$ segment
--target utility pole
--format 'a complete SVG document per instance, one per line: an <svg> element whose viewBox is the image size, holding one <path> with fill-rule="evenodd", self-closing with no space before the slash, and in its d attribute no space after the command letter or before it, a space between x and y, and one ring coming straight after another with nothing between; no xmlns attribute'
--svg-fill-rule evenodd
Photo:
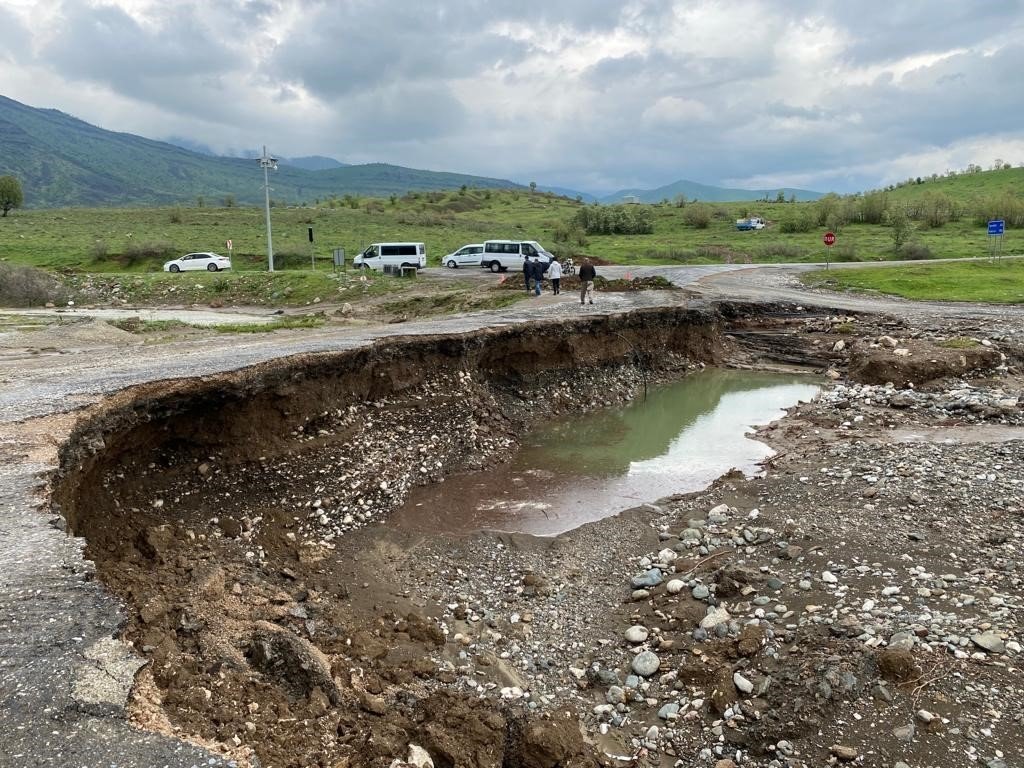
<svg viewBox="0 0 1024 768"><path fill-rule="evenodd" d="M268 170L272 169L276 171L278 167L277 160L278 159L268 156L265 144L262 155L259 159L260 165L264 172L265 210L266 218L267 240L268 266L270 272L274 272L274 265L271 222L269 190L270 192Z"/></svg>

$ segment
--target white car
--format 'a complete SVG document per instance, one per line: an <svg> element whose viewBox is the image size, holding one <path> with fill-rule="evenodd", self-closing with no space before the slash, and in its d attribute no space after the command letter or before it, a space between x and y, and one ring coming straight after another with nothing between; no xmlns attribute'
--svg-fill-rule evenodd
<svg viewBox="0 0 1024 768"><path fill-rule="evenodd" d="M484 247L482 243L466 245L456 251L445 256L442 260L442 265L451 269L455 269L461 266L480 266Z"/></svg>
<svg viewBox="0 0 1024 768"><path fill-rule="evenodd" d="M175 273L183 271L200 270L214 272L232 269L230 258L211 252L190 253L180 258L165 263L162 271Z"/></svg>

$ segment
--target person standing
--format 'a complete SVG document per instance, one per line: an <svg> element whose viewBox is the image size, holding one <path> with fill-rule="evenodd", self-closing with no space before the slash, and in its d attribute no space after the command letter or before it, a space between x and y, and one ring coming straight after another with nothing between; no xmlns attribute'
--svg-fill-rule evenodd
<svg viewBox="0 0 1024 768"><path fill-rule="evenodd" d="M562 267L557 257L553 257L549 267L549 272L548 274L551 281L553 295L560 295L560 281L562 274Z"/></svg>
<svg viewBox="0 0 1024 768"><path fill-rule="evenodd" d="M525 289L528 294L530 291L530 284L532 273L532 265L529 258L524 257L523 268L523 273L525 285Z"/></svg>
<svg viewBox="0 0 1024 768"><path fill-rule="evenodd" d="M593 284L596 277L596 269L588 257L583 263L579 270L579 275L581 287L580 300L581 305L588 303L593 304Z"/></svg>
<svg viewBox="0 0 1024 768"><path fill-rule="evenodd" d="M544 275L544 264L540 262L539 257L534 257L532 263L532 273L535 283L535 295L540 297L542 289L542 283Z"/></svg>

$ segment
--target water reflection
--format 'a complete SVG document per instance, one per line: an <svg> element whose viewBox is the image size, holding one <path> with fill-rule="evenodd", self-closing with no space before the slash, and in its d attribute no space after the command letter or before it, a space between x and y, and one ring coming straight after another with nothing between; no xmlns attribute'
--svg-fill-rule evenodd
<svg viewBox="0 0 1024 768"><path fill-rule="evenodd" d="M415 490L405 506L392 516L391 523L408 529L464 533L485 528L553 535L640 503L675 493L700 490L734 467L750 474L772 453L768 447L744 436L753 425L763 424L781 416L786 408L814 396L818 388L799 377L713 369L695 374L675 384L651 390L646 401L637 401L621 409L600 409L543 425L527 437L511 462L488 471L454 475L441 484Z"/></svg>

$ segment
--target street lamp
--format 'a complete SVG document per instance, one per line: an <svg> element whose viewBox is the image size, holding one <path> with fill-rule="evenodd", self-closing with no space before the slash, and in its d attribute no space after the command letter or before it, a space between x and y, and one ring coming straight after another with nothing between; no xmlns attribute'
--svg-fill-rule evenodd
<svg viewBox="0 0 1024 768"><path fill-rule="evenodd" d="M259 159L260 166L264 172L265 210L266 217L267 239L268 266L270 272L274 272L274 265L272 239L271 220L270 214L269 181L268 169L272 169L276 171L278 168L278 162L276 158L268 156L265 144L262 155Z"/></svg>

